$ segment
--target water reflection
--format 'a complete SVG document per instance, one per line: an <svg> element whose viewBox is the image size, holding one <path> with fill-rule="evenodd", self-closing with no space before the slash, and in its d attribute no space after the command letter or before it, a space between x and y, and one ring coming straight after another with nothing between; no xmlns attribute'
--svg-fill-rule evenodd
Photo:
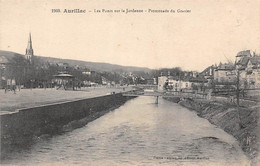
<svg viewBox="0 0 260 166"><path fill-rule="evenodd" d="M159 105L154 105L154 97L139 97L129 101L121 107L113 111L81 128L55 137L43 139L37 143L29 150L21 152L14 152L4 163L8 164L27 165L33 165L37 164L41 165L49 163L52 164L72 165L76 164L83 165L156 165L219 165L246 165L246 158L242 152L234 138L215 126L210 124L207 120L198 117L195 112L192 112L176 104L160 99Z"/></svg>

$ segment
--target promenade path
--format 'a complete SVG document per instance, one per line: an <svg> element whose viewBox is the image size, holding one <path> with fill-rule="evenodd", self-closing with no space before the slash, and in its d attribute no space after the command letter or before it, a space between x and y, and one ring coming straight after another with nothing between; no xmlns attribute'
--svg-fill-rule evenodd
<svg viewBox="0 0 260 166"><path fill-rule="evenodd" d="M125 92L134 89L131 87L94 87L90 87L88 88L83 88L80 90L74 91L70 91L51 89L21 89L20 91L16 91L16 94L13 93L13 91L8 91L6 94L4 90L0 90L0 114L12 113L17 111L17 109L28 108L36 106L41 106L41 105L57 103L82 99L91 98L107 95L112 93L113 92L117 93L124 92L123 88L125 88Z"/></svg>

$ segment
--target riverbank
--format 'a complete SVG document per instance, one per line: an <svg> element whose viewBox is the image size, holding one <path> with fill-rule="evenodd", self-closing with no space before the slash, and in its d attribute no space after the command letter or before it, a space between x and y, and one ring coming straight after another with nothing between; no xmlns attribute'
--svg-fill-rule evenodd
<svg viewBox="0 0 260 166"><path fill-rule="evenodd" d="M164 100L160 100L158 105L154 103L155 97L151 96L140 96L127 102L118 108L91 122L87 125L75 130L57 135L53 137L43 135L34 145L26 150L19 150L15 149L1 164L8 165L192 165L209 166L207 165L230 166L246 166L248 162L247 158L239 147L235 138L210 123L205 119L200 118L196 114L181 106ZM70 131L70 127L79 125L84 119L70 123L64 127Z"/></svg>
<svg viewBox="0 0 260 166"><path fill-rule="evenodd" d="M2 88L0 91L0 114L7 114L15 112L20 109L22 109L36 107L49 104L53 104L63 102L68 102L70 101L84 99L96 97L107 95L113 93L119 93L128 91L133 90L133 88L129 86L128 87L124 86L125 87L121 86L122 87L86 87L75 91L69 90L57 90L53 88L43 89L25 89L17 90L15 95L13 91L9 91L5 92Z"/></svg>
<svg viewBox="0 0 260 166"><path fill-rule="evenodd" d="M89 122L94 120L100 117L110 111L120 106L133 97L123 97L121 92L116 94L113 94L84 99L70 101L66 102L56 103L29 108L21 109L13 113L9 114L4 114L0 115L1 123L1 159L4 159L6 153L12 152L13 148L21 148L22 149L27 148L33 144L36 141L42 137L50 136L58 134L78 128L83 126Z"/></svg>
<svg viewBox="0 0 260 166"><path fill-rule="evenodd" d="M258 103L251 103L247 105L245 104L238 109L236 105L227 102L213 101L194 99L186 99L179 102L178 103L183 106L189 109L197 112L198 116L202 117L206 119L211 123L219 127L228 133L234 136L238 141L240 146L245 153L251 161L253 165L257 165L257 161L259 164L259 153L258 155L259 137L259 108L260 108ZM169 97L167 100L174 102L177 100L173 101Z"/></svg>

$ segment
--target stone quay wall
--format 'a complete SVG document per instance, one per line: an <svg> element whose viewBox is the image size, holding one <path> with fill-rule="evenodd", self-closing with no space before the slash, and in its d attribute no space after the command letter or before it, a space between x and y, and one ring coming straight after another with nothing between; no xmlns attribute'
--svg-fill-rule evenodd
<svg viewBox="0 0 260 166"><path fill-rule="evenodd" d="M120 93L98 97L85 99L60 103L46 105L37 107L22 109L15 113L9 114L0 115L1 125L1 155L8 149L8 146L20 146L27 145L31 141L44 135L54 135L68 130L68 123L70 127L77 128L82 126L91 121L120 106L133 97L125 97ZM67 128L64 130L64 126Z"/></svg>

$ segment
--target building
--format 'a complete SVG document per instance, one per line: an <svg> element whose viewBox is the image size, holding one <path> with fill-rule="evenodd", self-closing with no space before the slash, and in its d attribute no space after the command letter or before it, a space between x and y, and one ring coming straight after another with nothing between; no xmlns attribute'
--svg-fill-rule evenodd
<svg viewBox="0 0 260 166"><path fill-rule="evenodd" d="M27 45L25 57L28 62L30 63L28 64L33 64L34 60L34 52L32 46L31 33L29 35L28 44Z"/></svg>
<svg viewBox="0 0 260 166"><path fill-rule="evenodd" d="M189 90L192 88L192 82L190 82L190 79L192 78L188 77L184 77L181 82L180 87L180 89L184 90L182 91Z"/></svg>
<svg viewBox="0 0 260 166"><path fill-rule="evenodd" d="M180 87L180 81L172 76L168 76L168 86L167 86L169 90L176 91L178 91Z"/></svg>
<svg viewBox="0 0 260 166"><path fill-rule="evenodd" d="M164 86L167 81L168 83L168 78L165 76L161 76L159 77L158 78L158 90L162 90L160 91L164 90Z"/></svg>
<svg viewBox="0 0 260 166"><path fill-rule="evenodd" d="M168 79L168 88L172 91L179 91L183 88L181 87L185 87L184 82L183 84L183 80L182 80L178 77L169 76Z"/></svg>
<svg viewBox="0 0 260 166"><path fill-rule="evenodd" d="M236 69L239 70L240 74L240 85L242 88L249 89L253 89L260 88L260 56L255 54L256 53L249 51L251 50L245 50L247 51L242 51L237 54L236 59Z"/></svg>
<svg viewBox="0 0 260 166"><path fill-rule="evenodd" d="M235 65L231 62L223 64L221 63L217 66L215 68L213 73L214 77L214 82L220 87L227 86L231 86L235 87L237 83L238 75L238 71L239 73L239 82L240 88L247 89L251 89L260 88L260 56L249 50L244 50L246 51L240 51L236 56ZM210 76L206 74L204 77L205 78L209 80Z"/></svg>
<svg viewBox="0 0 260 166"><path fill-rule="evenodd" d="M227 63L223 64L221 63L215 68L214 73L214 80L219 83L231 83L236 81L236 77L235 66L233 63Z"/></svg>
<svg viewBox="0 0 260 166"><path fill-rule="evenodd" d="M66 73L59 73L58 75L54 75L54 79L52 81L55 85L57 90L58 89L64 89L62 90L73 89L74 91L75 83L75 77L73 75Z"/></svg>
<svg viewBox="0 0 260 166"><path fill-rule="evenodd" d="M26 82L20 80L24 80L24 75L27 71L29 69L27 63L33 65L34 63L34 52L32 47L32 43L31 34L30 32L25 55L22 55L17 53L6 51L1 51L0 54L0 88L10 88L8 87L10 84L15 85L17 82L20 86L21 82L24 84Z"/></svg>
<svg viewBox="0 0 260 166"><path fill-rule="evenodd" d="M181 77L175 77L171 76L165 77L167 76L160 76L162 77L158 77L158 90L164 90L167 85L167 89L173 91L181 91L190 90L192 87L192 82L190 81L192 77L187 76L182 79L179 78ZM205 80L204 81L205 83Z"/></svg>
<svg viewBox="0 0 260 166"><path fill-rule="evenodd" d="M202 77L195 77L197 78L192 78L189 80L191 88L194 90L204 91L205 89L208 85L208 80Z"/></svg>
<svg viewBox="0 0 260 166"><path fill-rule="evenodd" d="M253 53L249 50L247 50L243 51L238 52L237 56L236 54L236 62L235 60L236 69L241 69L246 67L249 60L251 58Z"/></svg>
<svg viewBox="0 0 260 166"><path fill-rule="evenodd" d="M247 88L251 89L260 88L260 56L256 56L255 54L255 56L249 59L247 66L245 69L246 74L246 78L248 87Z"/></svg>
<svg viewBox="0 0 260 166"><path fill-rule="evenodd" d="M208 67L207 68L199 74L201 75L199 76L203 76L206 80L207 78L208 82L212 82L210 81L214 80L214 76L215 70L217 67L213 65Z"/></svg>
<svg viewBox="0 0 260 166"><path fill-rule="evenodd" d="M157 85L157 78L153 78L153 84L156 85Z"/></svg>

